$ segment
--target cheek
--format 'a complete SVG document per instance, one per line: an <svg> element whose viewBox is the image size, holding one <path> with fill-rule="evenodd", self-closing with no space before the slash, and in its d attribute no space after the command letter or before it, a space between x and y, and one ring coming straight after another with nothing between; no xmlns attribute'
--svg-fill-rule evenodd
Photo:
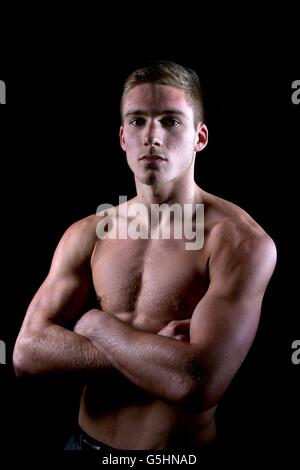
<svg viewBox="0 0 300 470"><path fill-rule="evenodd" d="M179 149L185 153L190 151L194 148L194 143L193 136L188 134L180 134L176 135L173 135L171 139L168 139L166 143L169 148L173 148L176 151L180 150Z"/></svg>
<svg viewBox="0 0 300 470"><path fill-rule="evenodd" d="M138 142L138 136L136 133L132 132L128 132L124 135L124 139L126 143L127 149L133 148Z"/></svg>

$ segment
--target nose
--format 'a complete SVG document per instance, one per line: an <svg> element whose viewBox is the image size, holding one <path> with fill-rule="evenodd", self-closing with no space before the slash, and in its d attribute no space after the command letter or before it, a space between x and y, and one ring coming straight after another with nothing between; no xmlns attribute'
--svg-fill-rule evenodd
<svg viewBox="0 0 300 470"><path fill-rule="evenodd" d="M145 128L144 141L144 145L147 146L160 146L162 145L162 141L161 130L160 130L158 125L154 122L150 122Z"/></svg>

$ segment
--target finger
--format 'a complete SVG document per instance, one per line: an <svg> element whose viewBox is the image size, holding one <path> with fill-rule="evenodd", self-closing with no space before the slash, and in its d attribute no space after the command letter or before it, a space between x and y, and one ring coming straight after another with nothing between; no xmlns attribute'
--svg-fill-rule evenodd
<svg viewBox="0 0 300 470"><path fill-rule="evenodd" d="M188 335L178 334L179 335L175 335L174 339L181 341L190 342L190 339Z"/></svg>

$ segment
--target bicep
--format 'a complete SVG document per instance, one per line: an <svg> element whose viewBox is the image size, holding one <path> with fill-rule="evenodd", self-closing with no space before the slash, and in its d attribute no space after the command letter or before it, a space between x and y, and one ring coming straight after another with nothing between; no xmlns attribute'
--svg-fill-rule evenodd
<svg viewBox="0 0 300 470"><path fill-rule="evenodd" d="M195 351L195 357L198 357L199 369L203 374L211 391L212 395L221 396L227 387L243 361L250 348L255 336L259 321L263 296L273 271L276 258L273 246L266 239L248 243L249 242L239 244L239 250L232 250L225 247L216 254L211 264L211 281L208 291L197 306L192 316L190 330L190 342Z"/></svg>
<svg viewBox="0 0 300 470"><path fill-rule="evenodd" d="M204 297L195 310L191 319L190 334L190 342L192 346L198 354L199 360L199 369L201 370L210 389L213 394L222 395L240 366L249 350L255 336L260 317L261 305L261 296L250 296L247 298L228 298L224 295L220 295L211 289Z"/></svg>
<svg viewBox="0 0 300 470"><path fill-rule="evenodd" d="M37 292L29 305L24 322L24 326L34 329L38 329L44 326L54 323L63 326L67 326L76 321L82 309L87 301L91 287L89 279L87 275L81 275L73 273L66 274L63 276L52 276L51 272Z"/></svg>
<svg viewBox="0 0 300 470"><path fill-rule="evenodd" d="M92 288L92 284L90 264L90 258L93 247L93 239L86 237L83 230L86 225L86 221L75 224L68 229L62 238L55 251L48 276L35 295L30 304L23 323L23 328L38 329L54 323L67 327L76 321L88 299Z"/></svg>

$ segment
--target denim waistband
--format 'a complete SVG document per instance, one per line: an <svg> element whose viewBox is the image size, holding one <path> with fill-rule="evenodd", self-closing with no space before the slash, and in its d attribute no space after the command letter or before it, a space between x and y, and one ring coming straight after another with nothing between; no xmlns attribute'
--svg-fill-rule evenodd
<svg viewBox="0 0 300 470"><path fill-rule="evenodd" d="M78 444L81 448L83 450L91 450L95 451L106 450L112 450L116 451L122 449L117 449L110 446L102 442L97 440L86 433L83 429L78 426L75 432L75 437Z"/></svg>

